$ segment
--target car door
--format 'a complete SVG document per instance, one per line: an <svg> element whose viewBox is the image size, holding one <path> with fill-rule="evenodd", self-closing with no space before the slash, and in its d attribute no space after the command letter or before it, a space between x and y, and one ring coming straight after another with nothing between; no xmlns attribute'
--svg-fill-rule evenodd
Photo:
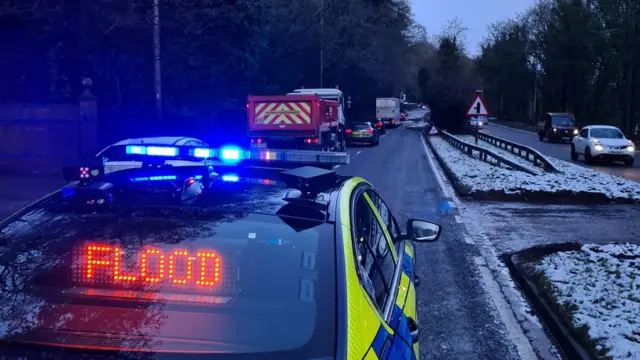
<svg viewBox="0 0 640 360"><path fill-rule="evenodd" d="M392 241L397 254L401 273L402 273L397 302L398 306L395 321L406 321L400 318L405 317L410 331L404 334L408 340L411 336L411 330L413 330L413 336L417 336L417 332L419 324L418 319L416 293L416 288L419 282L415 272L416 261L415 260L415 244L411 241L405 240L401 238L401 231L397 221L392 212L384 201L381 195L371 188L365 192L371 200L372 204L380 217L379 219L386 230L388 235ZM419 354L419 346L416 340L413 345L416 356ZM406 291L402 291L404 288L403 277L407 278L407 284ZM394 329L398 330L398 324L395 325ZM402 308L399 304L403 304ZM394 324L390 324L393 328Z"/></svg>
<svg viewBox="0 0 640 360"><path fill-rule="evenodd" d="M371 344L370 352L373 352L378 359L416 359L418 347L414 340L417 328L417 312L415 306L415 288L412 282L413 265L412 248L403 245L398 248L403 251L398 253L390 235L370 195L375 195L371 188L364 186L354 192L353 210L351 227L356 257L356 265L363 289L382 322Z"/></svg>
<svg viewBox="0 0 640 360"><path fill-rule="evenodd" d="M583 154L588 136L588 129L582 129L580 132L575 145L576 151L578 153Z"/></svg>

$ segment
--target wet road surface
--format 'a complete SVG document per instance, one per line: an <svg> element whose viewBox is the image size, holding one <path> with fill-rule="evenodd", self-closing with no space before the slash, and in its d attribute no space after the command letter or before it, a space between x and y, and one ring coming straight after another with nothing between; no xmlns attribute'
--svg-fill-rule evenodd
<svg viewBox="0 0 640 360"><path fill-rule="evenodd" d="M609 205L582 205L578 206L560 205L545 205L513 203L469 202L464 205L460 215L465 223L476 225L474 231L482 234L491 241L497 253L501 254L514 252L539 245L568 242L591 243L605 244L611 242L628 242L640 245L640 206L615 204Z"/></svg>
<svg viewBox="0 0 640 360"><path fill-rule="evenodd" d="M443 234L437 243L420 244L417 250L418 274L423 281L417 291L421 337L421 359L521 359L510 337L510 332L499 316L494 303L488 295L483 284L483 274L479 273L476 262L480 254L475 246L465 242L464 230L455 222L455 211L441 190L429 164L419 134L410 130L396 129L386 134L377 147L356 147L347 149L352 155L351 164L337 168L339 174L360 176L370 181L379 191L403 228L409 218L418 218L435 221L443 226Z"/></svg>
<svg viewBox="0 0 640 360"><path fill-rule="evenodd" d="M490 135L499 137L524 145L531 147L541 152L542 154L560 159L565 161L572 162L570 158L570 143L552 143L539 141L537 133L516 129L491 123L486 127L481 130ZM636 159L633 167L626 167L621 163L614 163L610 164L604 163L598 163L594 165L585 165L582 156L578 161L573 163L582 166L592 168L596 170L610 174L619 176L636 182L640 182L640 153L636 152Z"/></svg>

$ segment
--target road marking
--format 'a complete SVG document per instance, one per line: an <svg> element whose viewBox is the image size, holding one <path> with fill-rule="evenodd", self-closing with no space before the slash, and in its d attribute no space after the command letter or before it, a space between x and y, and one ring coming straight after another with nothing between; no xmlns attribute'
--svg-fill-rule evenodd
<svg viewBox="0 0 640 360"><path fill-rule="evenodd" d="M440 173L439 165L436 165L437 160L430 150L426 144L424 137L421 136L421 139L424 150L429 160L428 162L443 193L445 197L453 200L456 205L460 206L460 201L453 190L444 180L444 175Z"/></svg>
<svg viewBox="0 0 640 360"><path fill-rule="evenodd" d="M494 305L501 320L505 326L509 337L516 347L520 359L529 360L536 360L537 357L529 340L525 334L523 329L515 316L514 310L510 305L502 292L499 284L494 277L483 256L491 256L488 254L485 255L481 247L477 246L472 236L468 234L467 227L463 224L463 234L465 243L476 246L479 250L482 256L477 256L473 258L479 273L481 285L486 291ZM450 184L444 180L444 174L440 172L440 167L430 149L427 145L423 137L421 137L424 150L429 159L430 166L443 193L448 198L453 200L459 209L464 209L457 195ZM463 219L456 215L454 220L458 223L462 223Z"/></svg>
<svg viewBox="0 0 640 360"><path fill-rule="evenodd" d="M520 359L533 360L538 359L531 344L526 336L516 318L512 309L505 299L501 291L500 286L494 278L483 257L477 256L474 260L481 276L481 279L489 296L493 301L498 313L506 328L506 335L510 337L512 341L515 345Z"/></svg>
<svg viewBox="0 0 640 360"><path fill-rule="evenodd" d="M354 157L358 155L363 151L361 150L357 151L357 152L354 156Z"/></svg>

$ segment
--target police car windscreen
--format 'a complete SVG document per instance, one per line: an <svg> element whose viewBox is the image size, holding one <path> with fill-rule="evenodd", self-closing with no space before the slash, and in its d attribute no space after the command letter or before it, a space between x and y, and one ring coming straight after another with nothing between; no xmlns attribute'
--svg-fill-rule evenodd
<svg viewBox="0 0 640 360"><path fill-rule="evenodd" d="M335 324L335 281L333 231L329 224L272 215L186 212L167 208L150 208L118 212L83 214L50 212L43 205L0 227L0 336L11 345L0 350L0 356L26 356L36 345L45 346L47 352L55 353L66 348L78 348L82 351L110 351L165 353L177 359L186 359L192 354L216 354L216 359L289 358L303 359L333 357Z"/></svg>

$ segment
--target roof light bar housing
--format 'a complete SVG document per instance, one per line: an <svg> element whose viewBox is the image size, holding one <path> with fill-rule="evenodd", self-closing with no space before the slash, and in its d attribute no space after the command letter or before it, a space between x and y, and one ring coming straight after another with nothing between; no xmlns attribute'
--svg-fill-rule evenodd
<svg viewBox="0 0 640 360"><path fill-rule="evenodd" d="M224 165L234 165L245 164L270 167L276 167L280 164L282 168L300 167L306 165L331 169L336 165L346 165L350 163L350 155L346 153L299 150L253 149L249 150L234 146L226 146L219 148L213 148L181 146L137 145L122 146L123 156L145 162L156 160L180 160L195 161L218 160Z"/></svg>

